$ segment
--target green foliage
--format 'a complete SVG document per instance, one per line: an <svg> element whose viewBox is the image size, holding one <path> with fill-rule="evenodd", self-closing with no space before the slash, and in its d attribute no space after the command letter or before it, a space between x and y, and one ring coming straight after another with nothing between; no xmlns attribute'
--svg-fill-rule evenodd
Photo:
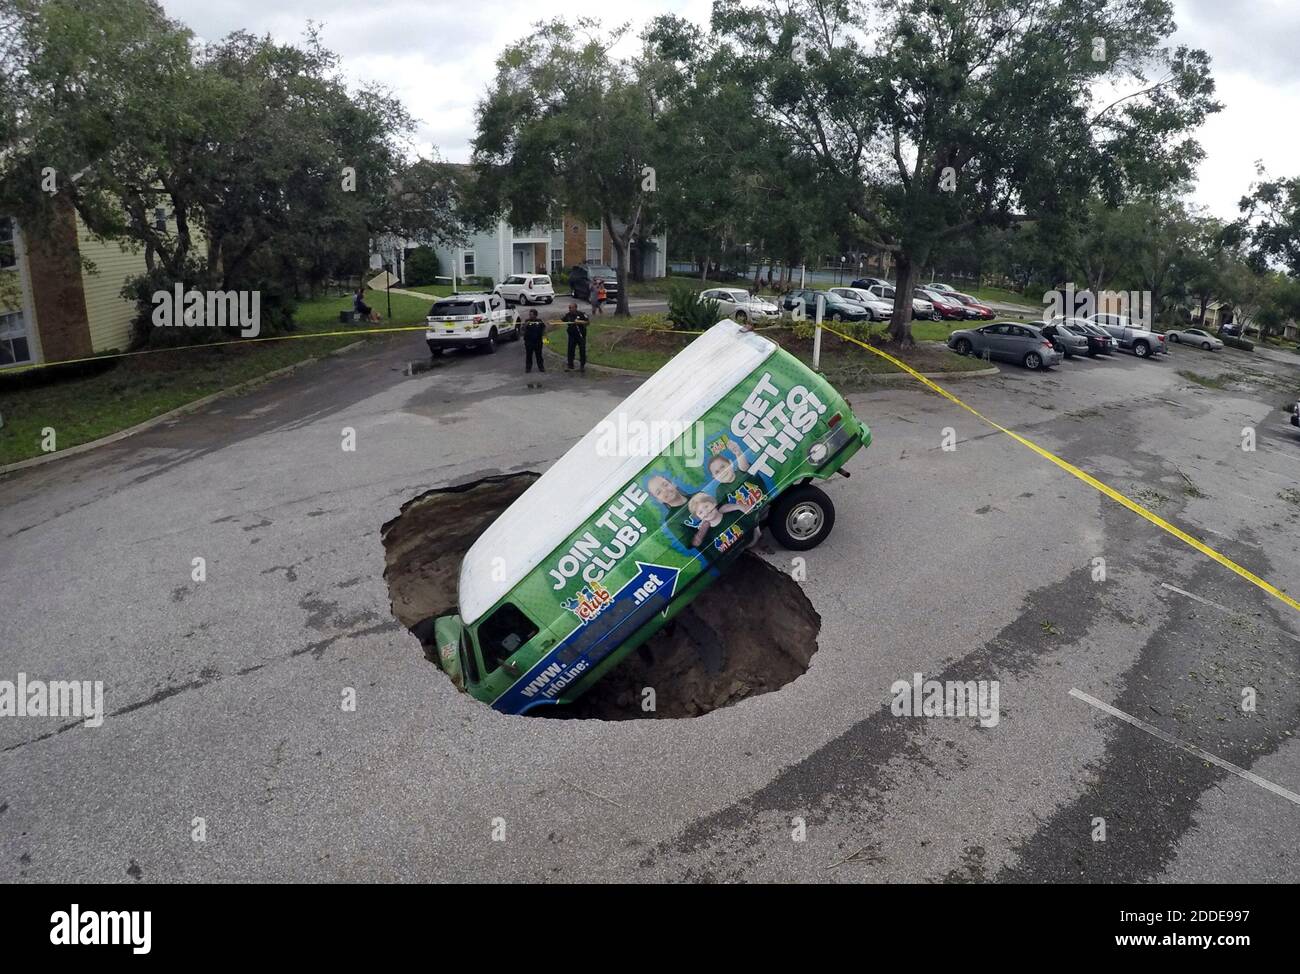
<svg viewBox="0 0 1300 974"><path fill-rule="evenodd" d="M1225 345L1238 349L1248 351L1253 351L1255 346L1253 342L1242 338L1226 335L1219 336Z"/></svg>
<svg viewBox="0 0 1300 974"><path fill-rule="evenodd" d="M720 320L721 315L719 301L701 298L699 290L674 284L669 293L667 317L676 330L704 330L711 327Z"/></svg>
<svg viewBox="0 0 1300 974"><path fill-rule="evenodd" d="M204 45L152 0L0 0L13 17L0 16L7 59L0 73L0 94L19 99L0 112L0 212L13 212L36 234L58 207L71 204L94 235L124 242L142 252L148 272L194 287L298 295L365 266L368 241L388 233L445 240L461 233L453 208L459 189L448 167L428 159L407 165L404 140L413 123L401 105L380 88L346 88L336 55L324 48L312 27L298 45L238 32ZM31 192L46 167L55 171L58 195Z"/></svg>
<svg viewBox="0 0 1300 974"><path fill-rule="evenodd" d="M405 262L405 284L411 286L417 286L437 283L440 270L439 260L435 251L429 247L422 246L414 249L408 256Z"/></svg>

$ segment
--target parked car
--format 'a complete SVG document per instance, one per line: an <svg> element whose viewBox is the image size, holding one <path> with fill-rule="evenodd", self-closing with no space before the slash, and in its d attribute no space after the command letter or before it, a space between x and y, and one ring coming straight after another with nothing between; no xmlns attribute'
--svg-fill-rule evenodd
<svg viewBox="0 0 1300 974"><path fill-rule="evenodd" d="M1087 337L1074 329L1067 320L1060 320L1054 319L1050 322L1033 322L1051 342L1054 348L1062 353L1067 360L1075 355L1085 355L1089 353L1089 343Z"/></svg>
<svg viewBox="0 0 1300 974"><path fill-rule="evenodd" d="M943 316L937 311L933 302L920 288L913 288L913 318L939 321Z"/></svg>
<svg viewBox="0 0 1300 974"><path fill-rule="evenodd" d="M1102 328L1084 319L1078 318L1072 318L1067 320L1072 330L1083 333L1089 340L1089 355L1101 354L1111 355L1115 347L1114 339Z"/></svg>
<svg viewBox="0 0 1300 974"><path fill-rule="evenodd" d="M782 309L792 311L801 306L806 317L810 319L815 318L817 301L819 296L825 300L824 319L828 321L853 321L870 320L866 307L829 291L818 291L810 289L795 289L786 296L782 303Z"/></svg>
<svg viewBox="0 0 1300 974"><path fill-rule="evenodd" d="M1089 320L1106 330L1115 340L1119 348L1132 352L1140 358L1147 358L1159 353L1169 354L1164 335L1135 326L1127 316L1112 314L1094 314Z"/></svg>
<svg viewBox="0 0 1300 974"><path fill-rule="evenodd" d="M892 285L876 283L866 290L879 299L889 302L892 307L896 303L897 297L896 289ZM915 296L912 301L911 318L931 317L933 313L933 304L927 300L921 300L919 308Z"/></svg>
<svg viewBox="0 0 1300 974"><path fill-rule="evenodd" d="M1208 351L1212 350L1216 351L1223 348L1224 344L1221 340L1198 328L1189 328L1178 330L1172 330L1166 333L1165 338L1174 343L1182 343L1196 345Z"/></svg>
<svg viewBox="0 0 1300 974"><path fill-rule="evenodd" d="M864 278L853 280L849 286L865 290L877 285L889 287L894 286L891 282L878 278Z"/></svg>
<svg viewBox="0 0 1300 974"><path fill-rule="evenodd" d="M966 309L966 318L982 320L992 320L995 316L993 310L970 295L957 292L950 292Z"/></svg>
<svg viewBox="0 0 1300 974"><path fill-rule="evenodd" d="M856 287L836 287L828 290L833 293L851 302L862 305L868 313L868 320L886 320L892 317L893 311L893 302L882 297L872 291L860 288Z"/></svg>
<svg viewBox="0 0 1300 974"><path fill-rule="evenodd" d="M943 320L967 320L966 306L954 298L951 294L926 288L918 288L917 292L930 302L937 313Z"/></svg>
<svg viewBox="0 0 1300 974"><path fill-rule="evenodd" d="M1292 408L1290 421L1292 425L1300 427L1300 401L1297 401Z"/></svg>
<svg viewBox="0 0 1300 974"><path fill-rule="evenodd" d="M569 274L570 291L575 299L589 301L591 282L597 279L602 281L606 290L606 303L617 302L619 290L617 274L615 270L604 264L585 264L573 266Z"/></svg>
<svg viewBox="0 0 1300 974"><path fill-rule="evenodd" d="M937 291L950 294L956 294L955 290L952 286L942 283L935 282L923 285L923 289L930 291Z"/></svg>
<svg viewBox="0 0 1300 974"><path fill-rule="evenodd" d="M1062 355L1035 325L1005 322L967 330L955 330L949 337L947 346L962 355L972 354L1021 364L1032 370L1053 367L1061 362Z"/></svg>
<svg viewBox="0 0 1300 974"><path fill-rule="evenodd" d="M427 318L426 342L433 357L439 357L447 348L479 348L494 353L500 341L520 339L522 332L522 320L516 313L508 308L503 297L495 293L462 293L434 301Z"/></svg>
<svg viewBox="0 0 1300 974"><path fill-rule="evenodd" d="M546 275L532 274L516 274L509 277L495 288L495 293L499 294L507 303L530 304L542 303L549 304L553 302L555 294L550 277Z"/></svg>
<svg viewBox="0 0 1300 974"><path fill-rule="evenodd" d="M1219 329L1219 335L1233 337L1242 337L1242 326L1236 323L1224 324Z"/></svg>
<svg viewBox="0 0 1300 974"><path fill-rule="evenodd" d="M700 295L701 299L710 299L718 302L720 312L724 318L729 318L743 324L750 321L759 321L779 319L781 313L777 305L750 294L748 290L741 288L716 288L703 291Z"/></svg>

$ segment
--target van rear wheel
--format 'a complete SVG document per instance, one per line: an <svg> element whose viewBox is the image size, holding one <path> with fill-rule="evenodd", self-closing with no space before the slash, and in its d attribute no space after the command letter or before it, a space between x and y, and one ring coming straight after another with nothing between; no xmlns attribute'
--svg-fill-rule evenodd
<svg viewBox="0 0 1300 974"><path fill-rule="evenodd" d="M799 551L808 550L820 544L830 533L835 521L835 509L829 497L819 488L809 485L801 485L790 489L775 500L772 507L768 524L777 541L786 549Z"/></svg>

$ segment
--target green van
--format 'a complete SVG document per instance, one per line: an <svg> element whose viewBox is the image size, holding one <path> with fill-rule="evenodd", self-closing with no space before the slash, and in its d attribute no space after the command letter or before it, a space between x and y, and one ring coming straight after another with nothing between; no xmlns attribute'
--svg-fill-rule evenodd
<svg viewBox="0 0 1300 974"><path fill-rule="evenodd" d="M529 487L476 541L461 563L457 614L435 620L439 664L459 687L504 713L522 714L538 706L571 703L660 628L723 572L757 535L761 521L784 547L804 551L822 542L835 523L831 500L810 481L831 477L872 437L831 384L771 341L729 320L711 328L662 367Z"/></svg>

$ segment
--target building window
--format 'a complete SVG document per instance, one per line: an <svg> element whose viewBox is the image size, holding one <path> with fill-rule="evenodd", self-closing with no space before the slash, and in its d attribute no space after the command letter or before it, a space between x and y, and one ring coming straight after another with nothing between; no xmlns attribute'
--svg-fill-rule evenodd
<svg viewBox="0 0 1300 974"><path fill-rule="evenodd" d="M16 266L16 257L14 243L14 225L11 218L0 217L0 269L5 269Z"/></svg>
<svg viewBox="0 0 1300 974"><path fill-rule="evenodd" d="M601 263L603 256L601 248L588 248L586 252L586 262L596 264Z"/></svg>
<svg viewBox="0 0 1300 974"><path fill-rule="evenodd" d="M562 272L564 267L564 253L562 248L551 248L550 253L550 272L553 274Z"/></svg>
<svg viewBox="0 0 1300 974"><path fill-rule="evenodd" d="M0 365L13 365L27 362L31 360L24 315L20 312L0 314Z"/></svg>
<svg viewBox="0 0 1300 974"><path fill-rule="evenodd" d="M161 207L154 208L154 228L156 231L163 232L166 230L166 213L165 208Z"/></svg>
<svg viewBox="0 0 1300 974"><path fill-rule="evenodd" d="M590 231L600 231L602 228L602 220L598 218L595 222L588 221L587 228Z"/></svg>
<svg viewBox="0 0 1300 974"><path fill-rule="evenodd" d="M475 266L476 268L475 254L472 250L464 253L462 257L463 263L463 276L472 276L476 274Z"/></svg>

